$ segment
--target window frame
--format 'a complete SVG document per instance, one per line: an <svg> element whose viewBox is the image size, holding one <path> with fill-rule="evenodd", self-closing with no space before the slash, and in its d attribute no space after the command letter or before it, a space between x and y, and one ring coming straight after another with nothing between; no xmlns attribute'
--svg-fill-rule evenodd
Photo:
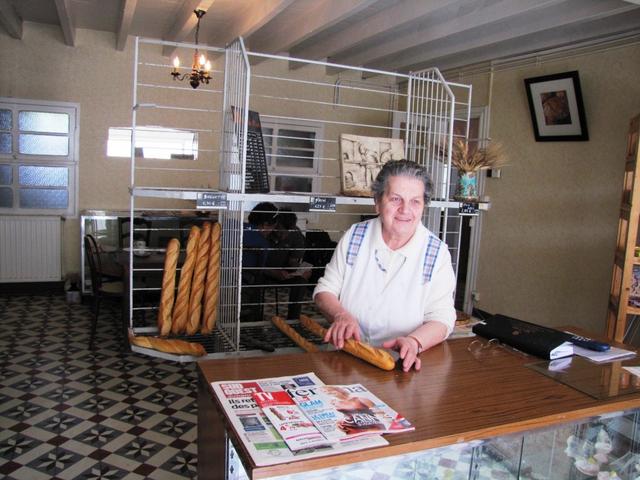
<svg viewBox="0 0 640 480"><path fill-rule="evenodd" d="M275 185L276 177L294 177L311 178L311 190L310 194L319 192L321 185L321 177L323 168L321 160L323 152L324 126L321 122L317 122L298 120L297 121L261 119L263 137L266 136L265 129L272 129L271 140L272 138L270 151L265 144L265 153L267 157L267 165L269 176L270 191L287 194L288 191L276 190ZM294 130L315 133L313 163L313 167L295 167L291 166L283 167L276 164L274 159L277 155L279 132L281 130Z"/></svg>
<svg viewBox="0 0 640 480"><path fill-rule="evenodd" d="M122 158L131 159L131 140L133 133L133 128L129 126L109 126L107 134L107 140L105 157L115 159ZM140 125L135 127L136 135L140 135L141 131L160 133L165 132L183 132L192 135L192 141L194 145L192 149L193 154L192 158L164 158L156 156L144 156L144 145L136 147L136 160L161 161L161 162L174 161L197 161L199 156L199 136L198 131L194 130L169 128L150 125ZM109 155L109 143L111 140L112 131L129 132L128 145L126 149L127 155ZM141 142L137 139L137 143Z"/></svg>
<svg viewBox="0 0 640 480"><path fill-rule="evenodd" d="M0 153L0 164L10 165L12 173L12 184L1 186L11 188L13 196L13 206L9 208L0 207L0 214L41 215L49 215L67 217L78 217L78 208L79 132L79 125L80 107L78 103L0 97L0 109L10 110L12 114L12 123L10 132L12 136L11 153L7 154ZM19 137L21 133L30 133L30 131L20 131L18 114L23 111L28 111L48 113L60 113L69 115L69 134L57 134L50 132L37 132L45 135L68 136L68 154L64 155L19 154ZM28 166L66 168L68 173L68 182L66 188L51 186L20 185L19 176L19 168ZM28 208L19 206L20 190L23 188L66 190L68 197L68 203L67 208Z"/></svg>

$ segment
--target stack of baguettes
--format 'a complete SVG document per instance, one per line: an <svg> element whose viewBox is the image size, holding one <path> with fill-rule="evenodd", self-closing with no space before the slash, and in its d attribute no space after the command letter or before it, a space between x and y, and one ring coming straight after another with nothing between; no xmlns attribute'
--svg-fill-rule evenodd
<svg viewBox="0 0 640 480"><path fill-rule="evenodd" d="M163 338L170 334L179 335L183 334L192 335L199 331L203 334L208 334L213 331L217 318L217 309L219 296L221 229L220 223L205 222L201 228L196 226L192 226L187 242L185 259L181 269L176 294L176 274L178 258L180 251L180 242L174 238L169 241L166 251L160 301L157 320L159 337L150 343L147 337L129 337L132 343L142 347L173 353L199 356L207 354L201 344L174 339Z"/></svg>

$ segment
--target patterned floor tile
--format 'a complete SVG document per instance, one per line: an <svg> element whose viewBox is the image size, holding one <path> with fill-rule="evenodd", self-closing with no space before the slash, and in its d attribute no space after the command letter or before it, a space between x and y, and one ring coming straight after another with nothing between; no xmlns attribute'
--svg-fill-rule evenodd
<svg viewBox="0 0 640 480"><path fill-rule="evenodd" d="M10 480L69 479L124 479L139 480L150 478L183 480L196 478L196 386L195 364L184 365L121 351L116 337L120 313L117 308L106 306L101 314L94 350L88 350L88 335L92 314L87 305L68 305L61 296L0 296L0 321L4 332L0 344L0 477Z"/></svg>

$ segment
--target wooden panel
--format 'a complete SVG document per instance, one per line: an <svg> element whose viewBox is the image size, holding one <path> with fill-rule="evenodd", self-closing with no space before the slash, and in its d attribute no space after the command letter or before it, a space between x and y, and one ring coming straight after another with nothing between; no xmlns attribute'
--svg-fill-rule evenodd
<svg viewBox="0 0 640 480"><path fill-rule="evenodd" d="M416 427L416 431L387 436L388 446L334 456L266 467L255 467L244 449L238 450L252 478L262 478L360 462L396 455L559 424L604 413L640 407L640 394L630 394L611 400L599 401L523 366L527 363L541 360L500 347L487 351L486 355L476 357L466 349L473 339L460 339L446 342L422 354L422 370L418 372L383 371L342 352L327 352L252 358L241 358L201 361L198 366L207 382L259 378L315 372L326 384L362 383L391 406L405 415ZM210 458L217 442L209 435L206 441L198 437L198 459ZM199 479L217 478L199 470ZM237 432L230 431L230 437L240 446ZM209 385L209 395L214 395Z"/></svg>

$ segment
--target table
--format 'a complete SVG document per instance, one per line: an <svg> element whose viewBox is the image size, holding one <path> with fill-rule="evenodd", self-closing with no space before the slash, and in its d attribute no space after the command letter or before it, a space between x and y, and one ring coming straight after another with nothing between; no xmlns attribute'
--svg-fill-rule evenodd
<svg viewBox="0 0 640 480"><path fill-rule="evenodd" d="M343 352L327 352L199 361L198 366L199 377L198 398L198 476L199 480L225 478L225 448L227 435L235 445L245 468L252 478L263 478L361 462L397 455L556 425L606 413L640 408L640 394L630 394L606 400L597 400L572 388L559 383L524 366L540 359L501 347L487 350L485 354L479 355L468 351L472 337L447 341L421 354L422 366L421 372L382 371ZM226 420L210 386L213 381L249 379L299 374L313 371L327 384L362 383L384 401L400 412L416 426L415 431L385 437L390 445L378 448L266 467L256 467L244 449L238 435Z"/></svg>

